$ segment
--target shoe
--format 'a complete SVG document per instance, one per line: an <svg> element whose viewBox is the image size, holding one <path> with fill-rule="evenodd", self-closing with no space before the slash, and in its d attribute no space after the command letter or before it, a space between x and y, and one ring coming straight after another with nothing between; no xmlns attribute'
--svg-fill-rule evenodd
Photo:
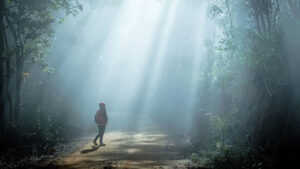
<svg viewBox="0 0 300 169"><path fill-rule="evenodd" d="M104 143L100 143L100 146L105 146L105 144Z"/></svg>
<svg viewBox="0 0 300 169"><path fill-rule="evenodd" d="M98 145L96 141L97 140L93 140L93 143L96 147Z"/></svg>

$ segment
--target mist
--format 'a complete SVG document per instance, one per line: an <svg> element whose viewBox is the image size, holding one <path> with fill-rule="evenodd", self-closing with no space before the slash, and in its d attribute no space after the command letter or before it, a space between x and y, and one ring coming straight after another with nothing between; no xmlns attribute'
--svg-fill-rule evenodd
<svg viewBox="0 0 300 169"><path fill-rule="evenodd" d="M178 116L184 123L176 123L181 128L188 128L192 123L192 118L196 108L198 84L195 77L199 76L204 63L203 56L206 52L205 41L215 41L214 36L215 25L207 19L207 2L202 2L198 4L177 1L172 3L167 1L159 2L160 1L138 2L133 1L121 2L117 4L104 6L100 3L93 5L86 2L84 11L76 18L70 17L62 24L55 27L56 33L54 42L51 48L50 64L56 68L52 84L60 91L70 98L70 103L85 124L95 123L92 120L100 102L105 102L109 110L109 118L114 122L125 121L129 125L136 122L137 128L144 123L142 119L147 118L154 118L158 116L160 123L169 123L171 118L179 122Z"/></svg>
<svg viewBox="0 0 300 169"><path fill-rule="evenodd" d="M0 136L4 151L0 155L0 168L108 168L177 168L252 169L293 168L299 164L296 157L300 146L299 119L300 80L299 76L300 14L299 0L292 0L284 2L273 0L146 0L47 0L43 1L1 1L1 63Z"/></svg>

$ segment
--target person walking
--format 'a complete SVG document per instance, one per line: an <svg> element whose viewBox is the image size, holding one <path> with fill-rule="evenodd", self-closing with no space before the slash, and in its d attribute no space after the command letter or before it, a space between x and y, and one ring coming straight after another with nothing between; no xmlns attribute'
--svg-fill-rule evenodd
<svg viewBox="0 0 300 169"><path fill-rule="evenodd" d="M100 138L100 146L105 146L105 144L103 142L103 138L105 130L106 125L108 121L108 120L105 104L103 103L99 103L99 109L96 113L95 118L95 122L97 123L99 132L98 133L94 140L93 141L93 142L95 146L99 145L97 143L98 138Z"/></svg>

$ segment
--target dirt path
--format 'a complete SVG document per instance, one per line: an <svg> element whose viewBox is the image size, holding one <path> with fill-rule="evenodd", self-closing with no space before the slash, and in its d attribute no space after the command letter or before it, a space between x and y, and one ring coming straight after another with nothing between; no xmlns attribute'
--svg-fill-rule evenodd
<svg viewBox="0 0 300 169"><path fill-rule="evenodd" d="M95 148L91 142L85 145L78 151L68 156L62 157L58 160L56 165L60 168L89 169L112 168L126 168L130 169L155 168L159 169L174 168L185 168L186 164L190 161L183 158L172 140L166 134L155 132L114 132L106 132L104 140L107 146L103 147L97 147ZM94 138L87 138L91 140Z"/></svg>

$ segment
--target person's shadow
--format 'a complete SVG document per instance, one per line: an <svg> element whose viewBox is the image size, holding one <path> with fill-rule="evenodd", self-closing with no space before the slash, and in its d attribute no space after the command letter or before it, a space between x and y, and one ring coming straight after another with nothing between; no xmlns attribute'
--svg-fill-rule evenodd
<svg viewBox="0 0 300 169"><path fill-rule="evenodd" d="M83 154L89 153L97 150L100 146L101 145L97 146L93 146L90 148L82 150L81 151L80 153Z"/></svg>

